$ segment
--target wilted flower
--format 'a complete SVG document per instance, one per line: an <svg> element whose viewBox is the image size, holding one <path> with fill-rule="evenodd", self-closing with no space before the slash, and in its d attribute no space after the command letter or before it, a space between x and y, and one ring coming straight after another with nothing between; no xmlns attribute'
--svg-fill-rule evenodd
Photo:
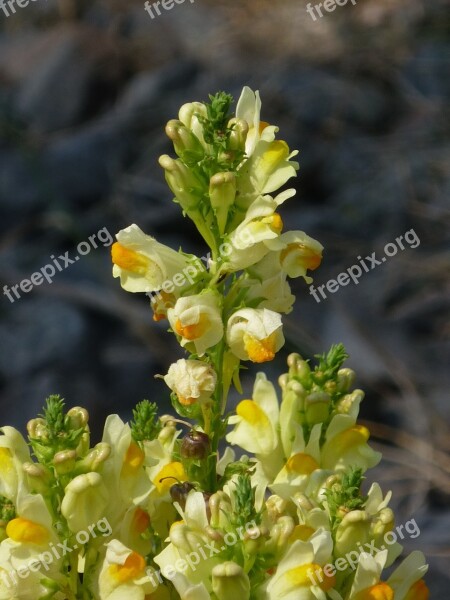
<svg viewBox="0 0 450 600"><path fill-rule="evenodd" d="M217 376L213 368L208 364L202 361L181 359L174 363L170 367L166 376L164 376L164 380L170 389L176 394L179 401L182 405L188 406L197 402L202 403L208 401L216 388L217 380Z"/></svg>

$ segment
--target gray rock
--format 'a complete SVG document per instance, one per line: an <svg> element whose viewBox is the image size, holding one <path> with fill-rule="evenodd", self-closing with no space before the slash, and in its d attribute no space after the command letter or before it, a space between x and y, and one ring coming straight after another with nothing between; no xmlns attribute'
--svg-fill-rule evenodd
<svg viewBox="0 0 450 600"><path fill-rule="evenodd" d="M0 338L2 342L2 347L0 355L0 374L6 379L20 376L25 377L35 370L55 362L62 364L70 359L73 352L81 343L87 331L84 319L77 310L60 302L51 300L22 298L9 307L9 319L3 321L0 325Z"/></svg>

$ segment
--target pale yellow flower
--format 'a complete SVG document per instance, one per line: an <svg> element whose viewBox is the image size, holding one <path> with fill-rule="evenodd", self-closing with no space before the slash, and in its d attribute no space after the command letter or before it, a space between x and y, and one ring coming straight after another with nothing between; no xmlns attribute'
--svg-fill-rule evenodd
<svg viewBox="0 0 450 600"><path fill-rule="evenodd" d="M245 308L237 311L229 318L227 328L227 342L231 350L236 356L242 360L250 360L253 362L260 363L272 360L280 349L284 344L284 338L282 328L282 323L280 314L267 309L257 309Z"/></svg>
<svg viewBox="0 0 450 600"><path fill-rule="evenodd" d="M174 307L169 309L167 315L173 331L179 336L181 345L195 348L195 352L201 356L210 348L220 342L223 336L223 327L220 298L218 294L212 291L206 291L196 295L183 297L178 299Z"/></svg>
<svg viewBox="0 0 450 600"><path fill-rule="evenodd" d="M149 292L158 291L171 284L175 276L183 272L190 262L188 258L180 253L158 242L153 238L145 234L137 225L134 224L116 234L117 242L111 247L112 260L114 264L113 269L113 277L120 277L121 286L128 292Z"/></svg>

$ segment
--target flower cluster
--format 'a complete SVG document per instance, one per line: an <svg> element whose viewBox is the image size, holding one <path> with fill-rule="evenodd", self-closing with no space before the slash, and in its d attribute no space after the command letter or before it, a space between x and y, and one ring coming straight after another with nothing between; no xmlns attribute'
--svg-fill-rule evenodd
<svg viewBox="0 0 450 600"><path fill-rule="evenodd" d="M284 344L282 315L291 312L294 300L288 278L304 277L320 265L323 247L301 230L284 232L279 207L296 193L283 187L299 168L286 142L276 139L278 128L260 120L260 95L245 87L233 117L230 113L232 98L223 92L211 97L209 102L185 104L165 128L177 158L164 155L159 160L172 193L186 217L191 219L210 250L206 266L194 255L166 247L134 225L120 231L112 248L113 272L125 290L150 294L154 320L166 321L185 353L161 377L170 390L175 416L158 416L157 404L145 400L136 406L129 425L113 414L107 418L101 442L91 447L87 411L77 407L66 412L63 400L50 396L42 415L28 423L28 440L10 426L0 429L0 600L181 600L394 600L427 600L429 595L423 577L427 569L422 553L413 551L387 580L382 571L399 557L403 548L397 542L385 547L380 543L394 527L394 515L376 482L363 494L364 473L382 458L368 445L369 431L356 421L364 392L353 388L355 372L343 366L347 356L342 344L334 346L314 365L297 354L288 356L288 371L279 378L279 393L262 372L257 374L251 398L243 399L230 415L226 403L232 385L242 394L239 378L242 361L270 362ZM358 555L356 565L344 558Z"/></svg>

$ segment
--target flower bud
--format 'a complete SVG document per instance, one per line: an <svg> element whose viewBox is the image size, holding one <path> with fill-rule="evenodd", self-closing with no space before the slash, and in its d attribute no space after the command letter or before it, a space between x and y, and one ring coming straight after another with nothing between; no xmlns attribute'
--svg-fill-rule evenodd
<svg viewBox="0 0 450 600"><path fill-rule="evenodd" d="M341 414L350 414L356 417L358 413L359 406L364 397L364 391L357 389L351 393L343 396L336 405L336 411Z"/></svg>
<svg viewBox="0 0 450 600"><path fill-rule="evenodd" d="M233 172L216 173L210 180L209 194L212 207L216 216L219 230L221 235L224 233L229 213L229 209L234 203L236 195L236 177Z"/></svg>
<svg viewBox="0 0 450 600"><path fill-rule="evenodd" d="M65 487L65 494L61 506L61 512L66 519L69 527L72 532L77 532L83 530L87 530L88 526L96 522L103 516L106 508L111 500L110 495L106 487L100 474L94 472L90 472L76 477Z"/></svg>
<svg viewBox="0 0 450 600"><path fill-rule="evenodd" d="M192 103L187 103L182 106L179 111L179 120L189 129L193 130L198 137L195 130L199 125L198 116L205 117L207 116L206 108L204 104L199 102L190 102Z"/></svg>
<svg viewBox="0 0 450 600"><path fill-rule="evenodd" d="M38 439L44 441L48 441L48 432L45 419L40 418L36 418L31 420L27 424L27 430L30 438L34 439Z"/></svg>
<svg viewBox="0 0 450 600"><path fill-rule="evenodd" d="M72 407L67 413L67 415L70 419L71 428L75 430L83 428L87 426L89 420L89 416L88 412L85 408L81 407Z"/></svg>
<svg viewBox="0 0 450 600"><path fill-rule="evenodd" d="M211 446L209 436L203 432L192 430L183 438L181 445L181 457L185 459L197 459L201 460L206 458L211 453Z"/></svg>
<svg viewBox="0 0 450 600"><path fill-rule="evenodd" d="M308 383L310 379L311 370L309 365L298 353L293 353L289 355L287 363L289 367L289 377L295 377L304 384Z"/></svg>
<svg viewBox="0 0 450 600"><path fill-rule="evenodd" d="M293 498L294 501L298 507L304 511L308 512L314 508L315 507L313 503L311 501L305 494L301 493L296 493Z"/></svg>
<svg viewBox="0 0 450 600"><path fill-rule="evenodd" d="M209 501L210 513L211 511L210 525L214 528L227 528L229 521L228 516L232 514L232 508L230 499L226 493L222 491L218 491L212 495Z"/></svg>
<svg viewBox="0 0 450 600"><path fill-rule="evenodd" d="M173 160L169 155L164 155L159 158L159 164L165 171L166 180L169 186L183 210L188 211L197 209L201 198L203 194L201 184L195 177L190 169L179 160Z"/></svg>
<svg viewBox="0 0 450 600"><path fill-rule="evenodd" d="M172 140L176 154L188 165L197 163L203 159L205 153L203 147L198 139L181 121L173 119L168 122L165 130L168 137Z"/></svg>
<svg viewBox="0 0 450 600"><path fill-rule="evenodd" d="M318 391L319 392L314 392L306 396L305 403L306 418L309 425L312 425L325 422L329 415L329 411L331 403L331 398L327 393Z"/></svg>
<svg viewBox="0 0 450 600"><path fill-rule="evenodd" d="M278 379L278 383L281 389L284 391L286 387L289 382L289 376L286 372L285 374L280 375Z"/></svg>
<svg viewBox="0 0 450 600"><path fill-rule="evenodd" d="M346 392L353 386L356 376L355 372L349 368L343 368L338 371L337 376L337 381L338 391Z"/></svg>
<svg viewBox="0 0 450 600"><path fill-rule="evenodd" d="M77 454L75 450L65 450L59 452L54 455L53 462L56 472L60 475L64 475L69 473L73 471L77 458Z"/></svg>
<svg viewBox="0 0 450 600"><path fill-rule="evenodd" d="M247 122L242 119L234 118L229 121L228 126L232 131L230 135L230 147L232 150L245 151L245 145L247 137L249 130L249 126Z"/></svg>
<svg viewBox="0 0 450 600"><path fill-rule="evenodd" d="M371 517L365 510L352 510L343 516L342 520L336 531L336 536L335 549L337 556L344 556L349 552L355 549L358 543L362 545L370 541Z"/></svg>
<svg viewBox="0 0 450 600"><path fill-rule="evenodd" d="M50 491L52 480L52 473L45 467L38 463L27 462L22 465L22 468L26 476L30 490L34 493L39 493L44 496L48 494Z"/></svg>
<svg viewBox="0 0 450 600"><path fill-rule="evenodd" d="M107 460L111 453L111 447L108 443L101 442L96 445L82 460L77 463L76 468L76 473L86 473L92 471L98 472L106 460Z"/></svg>
<svg viewBox="0 0 450 600"><path fill-rule="evenodd" d="M293 532L295 527L295 523L292 517L288 516L281 516L277 521L275 525L271 528L270 533L270 540L269 544L273 551L277 552L284 552L289 539Z"/></svg>
<svg viewBox="0 0 450 600"><path fill-rule="evenodd" d="M213 591L219 600L249 600L250 596L250 582L248 576L238 564L232 561L228 561L215 566L212 571L212 587Z"/></svg>
<svg viewBox="0 0 450 600"><path fill-rule="evenodd" d="M266 504L269 519L273 522L275 522L282 516L286 514L288 503L286 500L277 495L272 495L267 499Z"/></svg>

